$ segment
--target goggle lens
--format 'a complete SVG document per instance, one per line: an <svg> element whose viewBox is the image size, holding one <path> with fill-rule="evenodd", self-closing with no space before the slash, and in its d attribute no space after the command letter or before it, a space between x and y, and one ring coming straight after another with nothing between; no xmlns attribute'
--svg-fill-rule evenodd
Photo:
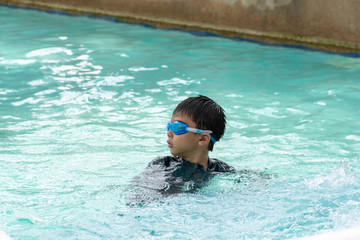
<svg viewBox="0 0 360 240"><path fill-rule="evenodd" d="M171 124L170 120L167 125L167 131L170 131L170 128L174 133L174 134L178 135L183 134L187 132L187 127L189 127L185 124L177 121Z"/></svg>

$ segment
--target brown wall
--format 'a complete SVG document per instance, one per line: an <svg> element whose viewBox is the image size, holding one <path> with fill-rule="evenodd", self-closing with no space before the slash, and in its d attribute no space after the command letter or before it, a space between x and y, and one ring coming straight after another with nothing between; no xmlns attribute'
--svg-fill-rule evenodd
<svg viewBox="0 0 360 240"><path fill-rule="evenodd" d="M83 12L101 15L109 15L128 21L147 22L162 27L174 26L183 28L204 30L230 36L239 36L274 42L303 44L315 47L344 51L355 51L360 52L360 1L356 0L0 0L0 3L37 7L47 9L56 9L73 12Z"/></svg>

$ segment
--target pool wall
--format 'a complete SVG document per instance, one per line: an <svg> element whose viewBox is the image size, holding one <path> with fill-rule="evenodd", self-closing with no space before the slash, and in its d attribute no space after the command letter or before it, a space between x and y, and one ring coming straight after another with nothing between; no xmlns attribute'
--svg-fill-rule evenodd
<svg viewBox="0 0 360 240"><path fill-rule="evenodd" d="M74 13L85 13L118 18L124 21L149 23L158 27L173 27L187 29L203 30L231 37L240 37L278 43L287 43L310 46L317 48L344 51L360 52L360 1L354 0L341 1L337 0L217 0L95 0L0 0L2 4L25 6L44 9L54 9Z"/></svg>

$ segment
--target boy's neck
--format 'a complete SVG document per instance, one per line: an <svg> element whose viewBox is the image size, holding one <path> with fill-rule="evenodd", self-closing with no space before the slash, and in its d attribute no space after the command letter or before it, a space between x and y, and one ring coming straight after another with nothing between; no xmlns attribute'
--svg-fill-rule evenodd
<svg viewBox="0 0 360 240"><path fill-rule="evenodd" d="M206 169L208 168L209 157L208 152L205 154L198 154L190 156L184 157L182 158L189 162L201 165Z"/></svg>

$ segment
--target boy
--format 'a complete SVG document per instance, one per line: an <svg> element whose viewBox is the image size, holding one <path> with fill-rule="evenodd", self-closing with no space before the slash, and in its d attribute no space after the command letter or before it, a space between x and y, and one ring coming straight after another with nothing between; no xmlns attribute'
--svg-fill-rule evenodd
<svg viewBox="0 0 360 240"><path fill-rule="evenodd" d="M146 169L143 171L142 176L135 179L134 184L145 188L155 190L162 194L168 194L182 192L190 192L195 191L206 184L214 174L229 172L235 173L235 169L227 164L217 159L209 158L209 151L212 151L215 143L220 140L224 133L226 125L226 118L223 108L208 97L199 95L198 97L191 97L181 102L174 110L172 117L167 126L167 143L173 156L159 157L150 162Z"/></svg>
<svg viewBox="0 0 360 240"><path fill-rule="evenodd" d="M208 172L225 172L234 171L234 169L225 163L216 159L209 159L209 151L212 151L215 143L223 136L226 126L226 117L221 106L209 98L201 95L197 97L191 97L181 102L174 110L172 117L167 126L168 146L172 155L177 156L172 158L173 161L183 160L198 165Z"/></svg>

